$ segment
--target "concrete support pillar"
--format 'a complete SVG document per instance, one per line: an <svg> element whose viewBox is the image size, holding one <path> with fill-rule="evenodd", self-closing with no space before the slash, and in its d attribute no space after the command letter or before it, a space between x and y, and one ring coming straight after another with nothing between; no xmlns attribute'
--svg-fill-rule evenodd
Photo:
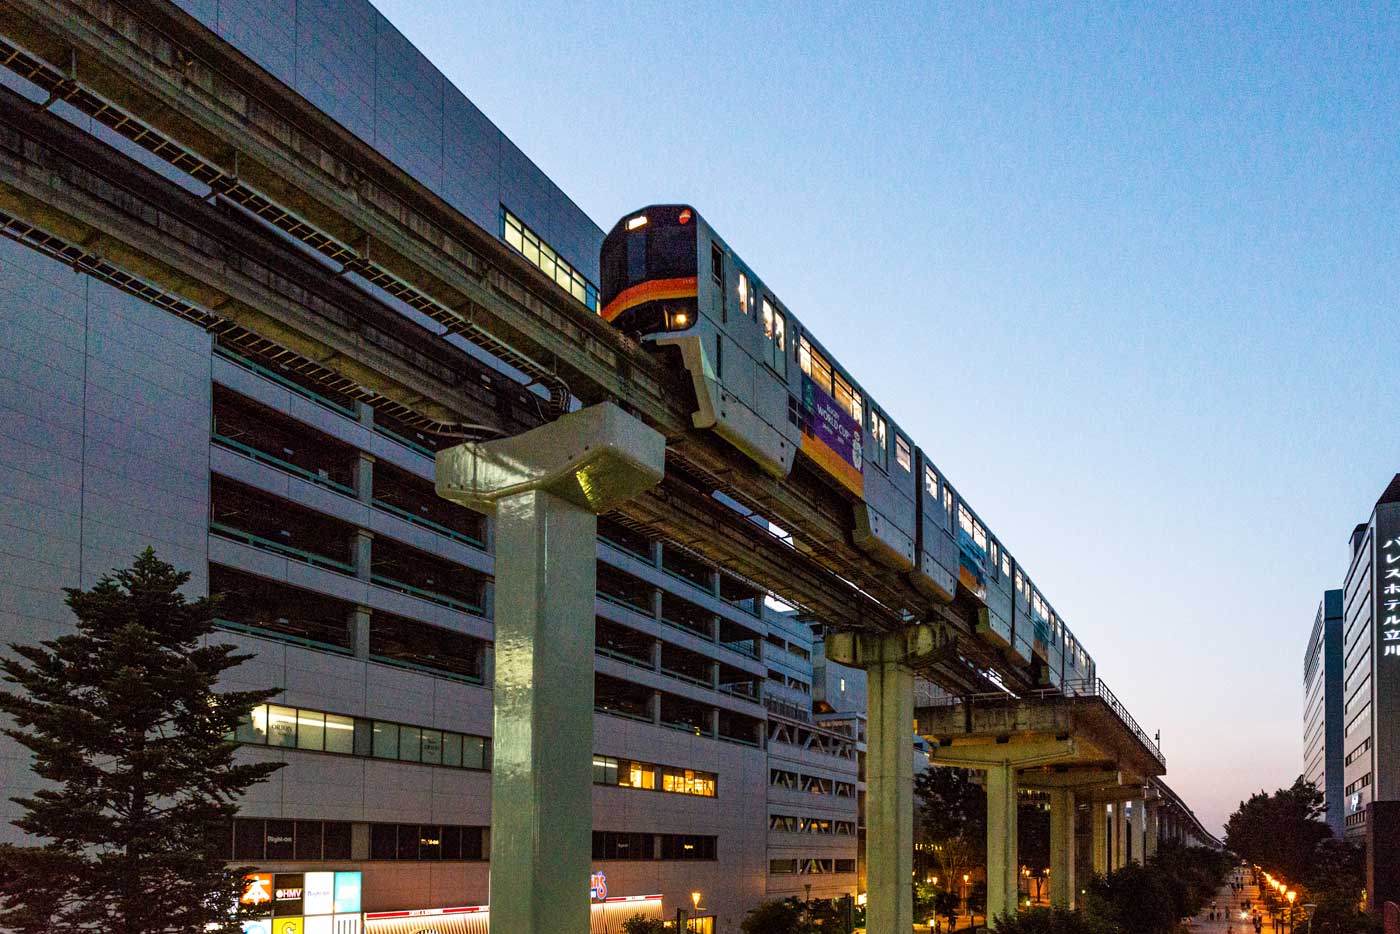
<svg viewBox="0 0 1400 934"><path fill-rule="evenodd" d="M371 618L371 611L366 607L358 606L352 612L349 624L351 628L351 643L354 657L358 659L368 659L369 653Z"/></svg>
<svg viewBox="0 0 1400 934"><path fill-rule="evenodd" d="M1019 903L1018 874L1019 870L1018 843L1017 775L1012 762L1004 761L986 768L986 787L988 823L987 846L987 917L992 918L1002 914L1015 915Z"/></svg>
<svg viewBox="0 0 1400 934"><path fill-rule="evenodd" d="M664 471L664 438L610 403L585 408L514 438L462 445L437 453L436 487L440 496L495 515L496 523L495 666L490 897L493 927L516 934L588 930L590 910L586 884L591 862L591 763L593 739L593 665L597 514L658 483Z"/></svg>
<svg viewBox="0 0 1400 934"><path fill-rule="evenodd" d="M1145 855L1149 860L1156 855L1161 831L1158 805L1154 803L1149 803L1145 811L1146 826L1145 837Z"/></svg>
<svg viewBox="0 0 1400 934"><path fill-rule="evenodd" d="M914 677L912 663L936 649L932 627L914 624L894 633L858 636L849 632L828 633L825 640L826 656L834 662L864 668L867 674L867 695L866 822L867 930L872 934L907 934L913 923L913 855Z"/></svg>
<svg viewBox="0 0 1400 934"><path fill-rule="evenodd" d="M360 529L355 531L354 544L354 562L356 577L363 581L370 581L372 574L372 549L373 533L364 529Z"/></svg>
<svg viewBox="0 0 1400 934"><path fill-rule="evenodd" d="M872 934L902 934L912 929L913 919L912 875L913 865L913 672L898 651L893 651L867 667L868 740L867 745L867 930Z"/></svg>
<svg viewBox="0 0 1400 934"><path fill-rule="evenodd" d="M1090 808L1092 836L1092 862L1093 872L1099 875L1105 875L1110 871L1109 862L1109 838L1106 808L1102 802L1092 802Z"/></svg>
<svg viewBox="0 0 1400 934"><path fill-rule="evenodd" d="M1120 800L1113 804L1113 843L1112 868L1116 870L1127 864L1127 845L1128 841L1126 813L1126 803Z"/></svg>
<svg viewBox="0 0 1400 934"><path fill-rule="evenodd" d="M1135 799L1131 804L1131 829L1132 847L1131 852L1133 861L1145 866L1146 858L1146 802L1142 799Z"/></svg>
<svg viewBox="0 0 1400 934"><path fill-rule="evenodd" d="M1066 787L1049 790L1050 808L1050 893L1052 905L1063 908L1075 907L1076 881L1075 824L1076 804L1074 792Z"/></svg>
<svg viewBox="0 0 1400 934"><path fill-rule="evenodd" d="M372 455L360 452L356 464L355 488L356 496L359 501L367 504L373 501L373 474L375 459Z"/></svg>

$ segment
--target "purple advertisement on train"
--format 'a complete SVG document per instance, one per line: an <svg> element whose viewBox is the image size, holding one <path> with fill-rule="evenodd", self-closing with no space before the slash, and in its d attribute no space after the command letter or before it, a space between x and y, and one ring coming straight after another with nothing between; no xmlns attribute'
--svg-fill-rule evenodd
<svg viewBox="0 0 1400 934"><path fill-rule="evenodd" d="M815 461L855 493L863 493L862 455L863 437L861 425L825 390L804 374L802 382L803 390L803 435L802 450Z"/></svg>

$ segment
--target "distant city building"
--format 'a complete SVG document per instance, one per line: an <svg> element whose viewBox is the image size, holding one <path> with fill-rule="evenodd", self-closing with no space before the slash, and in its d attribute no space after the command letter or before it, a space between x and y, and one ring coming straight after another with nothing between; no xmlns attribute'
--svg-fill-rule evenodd
<svg viewBox="0 0 1400 934"><path fill-rule="evenodd" d="M1400 800L1400 474L1396 475L1378 500L1369 519L1355 528L1351 537L1351 559L1344 583L1343 630L1345 668L1343 718L1345 826L1348 835L1365 836L1369 802Z"/></svg>
<svg viewBox="0 0 1400 934"><path fill-rule="evenodd" d="M1319 606L1304 658L1304 777L1323 792L1326 804L1326 821L1337 837L1344 834L1344 761L1346 753L1343 747L1343 590L1327 590Z"/></svg>

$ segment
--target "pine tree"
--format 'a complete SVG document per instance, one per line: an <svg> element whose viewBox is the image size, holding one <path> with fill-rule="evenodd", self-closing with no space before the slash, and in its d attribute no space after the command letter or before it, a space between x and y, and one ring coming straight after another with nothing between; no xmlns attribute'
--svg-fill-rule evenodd
<svg viewBox="0 0 1400 934"><path fill-rule="evenodd" d="M189 601L178 591L191 576L163 562L148 548L127 568L106 575L90 590L66 589L66 603L76 617L76 632L34 645L9 645L14 657L0 658L0 670L17 691L0 691L0 709L13 721L2 731L32 751L33 769L46 782L32 796L12 798L25 812L13 824L45 843L30 846L0 845L0 929L18 932L100 931L118 934L188 934L234 918L242 874L226 867L228 830L238 796L280 767L280 763L238 764L228 737L250 709L276 691L214 692L219 676L251 656L235 654L233 646L208 644L217 597Z"/></svg>

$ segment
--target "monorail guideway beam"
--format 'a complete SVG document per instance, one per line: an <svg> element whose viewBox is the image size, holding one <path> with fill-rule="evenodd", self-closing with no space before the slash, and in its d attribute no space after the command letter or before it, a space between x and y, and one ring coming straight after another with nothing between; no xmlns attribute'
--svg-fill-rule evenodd
<svg viewBox="0 0 1400 934"><path fill-rule="evenodd" d="M597 515L658 484L664 473L665 438L611 403L600 403L509 439L462 445L437 453L436 487L442 497L496 516L495 654L490 897L493 929L518 934L548 934L589 929L589 903L580 880L587 879L591 859L594 618Z"/></svg>

